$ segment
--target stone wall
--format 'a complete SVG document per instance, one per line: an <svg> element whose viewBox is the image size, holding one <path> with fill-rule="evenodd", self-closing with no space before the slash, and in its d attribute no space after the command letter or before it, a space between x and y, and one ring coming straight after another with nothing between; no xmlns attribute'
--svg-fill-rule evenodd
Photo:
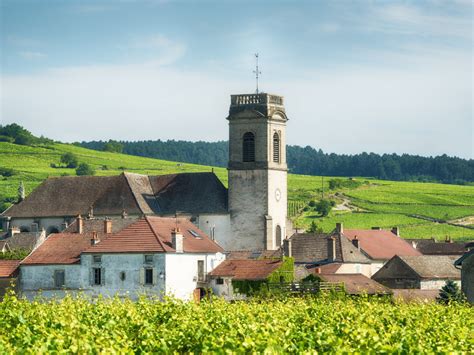
<svg viewBox="0 0 474 355"><path fill-rule="evenodd" d="M463 260L461 272L462 284L462 290L466 296L469 302L474 304L474 255L472 255L467 258Z"/></svg>

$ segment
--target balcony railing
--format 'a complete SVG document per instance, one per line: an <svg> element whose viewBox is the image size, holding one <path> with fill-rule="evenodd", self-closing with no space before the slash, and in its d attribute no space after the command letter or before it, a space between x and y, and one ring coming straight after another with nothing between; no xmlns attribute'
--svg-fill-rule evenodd
<svg viewBox="0 0 474 355"><path fill-rule="evenodd" d="M278 105L283 106L283 97L275 95L265 94L249 94L235 95L231 95L231 106L254 105L267 105L265 104Z"/></svg>

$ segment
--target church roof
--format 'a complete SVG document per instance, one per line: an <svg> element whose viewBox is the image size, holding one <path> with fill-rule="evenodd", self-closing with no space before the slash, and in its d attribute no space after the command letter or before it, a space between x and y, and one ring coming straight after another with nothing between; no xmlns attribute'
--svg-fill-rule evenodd
<svg viewBox="0 0 474 355"><path fill-rule="evenodd" d="M87 215L92 205L94 215L110 216L120 215L123 209L130 215L154 214L195 213L227 213L227 190L213 173L189 173L155 176L150 176L126 173L116 176L93 176L59 177L49 178L36 188L26 199L3 212L1 216L20 217L55 217Z"/></svg>

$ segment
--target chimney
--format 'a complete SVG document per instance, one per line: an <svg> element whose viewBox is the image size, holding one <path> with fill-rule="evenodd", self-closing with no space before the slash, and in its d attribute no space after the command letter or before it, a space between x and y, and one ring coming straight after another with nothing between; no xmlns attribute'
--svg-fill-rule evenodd
<svg viewBox="0 0 474 355"><path fill-rule="evenodd" d="M354 238L353 240L352 238L352 244L358 249L360 249L359 238L358 240L357 234Z"/></svg>
<svg viewBox="0 0 474 355"><path fill-rule="evenodd" d="M381 230L381 227L379 227L375 226L375 227L370 228L373 230Z"/></svg>
<svg viewBox="0 0 474 355"><path fill-rule="evenodd" d="M104 223L104 233L109 234L113 233L112 232L112 220L108 218L105 218Z"/></svg>
<svg viewBox="0 0 474 355"><path fill-rule="evenodd" d="M395 226L397 227L393 227L391 230L391 232L395 235L399 237L400 236L399 227Z"/></svg>
<svg viewBox="0 0 474 355"><path fill-rule="evenodd" d="M175 249L176 253L183 253L183 240L184 238L182 234L181 233L179 228L175 228L171 233L172 248Z"/></svg>
<svg viewBox="0 0 474 355"><path fill-rule="evenodd" d="M336 223L336 232L339 234L343 234L344 232L343 223Z"/></svg>
<svg viewBox="0 0 474 355"><path fill-rule="evenodd" d="M336 239L333 237L331 237L327 239L327 244L328 260L330 261L334 261L336 257Z"/></svg>
<svg viewBox="0 0 474 355"><path fill-rule="evenodd" d="M8 231L9 237L12 237L17 234L20 233L20 229L18 227L14 226L10 227Z"/></svg>
<svg viewBox="0 0 474 355"><path fill-rule="evenodd" d="M93 246L99 243L100 240L99 239L96 231L94 231L92 232L91 245Z"/></svg>
<svg viewBox="0 0 474 355"><path fill-rule="evenodd" d="M292 243L291 239L287 238L283 240L283 247L284 255L287 257L292 257Z"/></svg>
<svg viewBox="0 0 474 355"><path fill-rule="evenodd" d="M83 219L81 215L77 215L79 216L76 219L76 233L81 234L83 233Z"/></svg>
<svg viewBox="0 0 474 355"><path fill-rule="evenodd" d="M452 243L453 242L450 236L446 236L445 241L447 243Z"/></svg>
<svg viewBox="0 0 474 355"><path fill-rule="evenodd" d="M315 273L317 274L321 274L321 269L322 268L318 267L315 269Z"/></svg>

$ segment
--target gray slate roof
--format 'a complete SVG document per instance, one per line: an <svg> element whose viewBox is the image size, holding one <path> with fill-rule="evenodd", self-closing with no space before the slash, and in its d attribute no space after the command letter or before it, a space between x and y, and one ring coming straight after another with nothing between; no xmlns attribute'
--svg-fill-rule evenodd
<svg viewBox="0 0 474 355"><path fill-rule="evenodd" d="M431 279L461 279L460 271L453 265L457 258L452 256L423 255L421 256L397 256L417 274L418 274L420 278Z"/></svg>
<svg viewBox="0 0 474 355"><path fill-rule="evenodd" d="M9 250L19 250L19 249L32 251L36 246L41 232L22 232L16 234L11 237L0 240L1 244L6 244Z"/></svg>
<svg viewBox="0 0 474 355"><path fill-rule="evenodd" d="M295 234L290 237L292 251L291 254L294 258L296 263L325 263L329 262L328 257L328 239L331 235L323 234L309 234L304 233L300 234ZM369 259L346 238L335 235L334 237L336 241L336 256L335 260L330 262L362 263L370 263Z"/></svg>
<svg viewBox="0 0 474 355"><path fill-rule="evenodd" d="M405 239L411 243L414 248L418 250L425 255L461 255L465 253L468 249L468 245L473 242L457 242L453 241L449 242L437 241L431 238L432 239Z"/></svg>
<svg viewBox="0 0 474 355"><path fill-rule="evenodd" d="M87 215L92 205L94 216L118 216L124 210L130 215L155 214L172 214L179 212L191 214L198 213L227 213L227 190L213 173L189 173L155 176L150 176L126 173L116 176L94 176L56 177L47 179L32 192L26 199L3 212L1 216L20 217L61 217L83 215Z"/></svg>

